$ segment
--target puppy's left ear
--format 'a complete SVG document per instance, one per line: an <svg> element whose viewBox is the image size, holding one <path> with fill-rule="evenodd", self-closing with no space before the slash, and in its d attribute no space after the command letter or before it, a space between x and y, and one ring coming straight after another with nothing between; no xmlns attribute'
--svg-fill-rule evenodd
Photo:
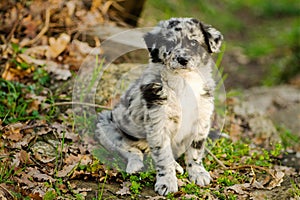
<svg viewBox="0 0 300 200"><path fill-rule="evenodd" d="M222 43L223 39L223 35L216 29L209 25L208 25L201 23L201 28L204 35L206 44L208 47L209 54L210 53L216 53L220 52L220 50Z"/></svg>
<svg viewBox="0 0 300 200"><path fill-rule="evenodd" d="M152 62L157 63L162 61L159 54L159 48L157 43L159 43L159 41L162 41L162 36L160 36L158 27L155 29L149 32L144 35L144 39L147 47L150 54L150 55Z"/></svg>
<svg viewBox="0 0 300 200"><path fill-rule="evenodd" d="M150 52L154 49L152 48L155 48L156 38L154 34L150 32L146 33L144 36L144 40L148 49L149 53Z"/></svg>

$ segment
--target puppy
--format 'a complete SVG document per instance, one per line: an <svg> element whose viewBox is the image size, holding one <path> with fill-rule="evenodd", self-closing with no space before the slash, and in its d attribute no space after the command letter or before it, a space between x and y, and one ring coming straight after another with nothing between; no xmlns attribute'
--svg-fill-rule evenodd
<svg viewBox="0 0 300 200"><path fill-rule="evenodd" d="M215 83L212 77L212 68L214 64L211 58L211 54L219 51L223 38L218 30L195 19L189 18L171 18L170 20L162 21L151 31L144 35L144 39L148 48L150 56L149 65L138 80L134 82L124 94L119 102L112 111L104 111L99 114L95 137L107 150L117 152L127 160L126 172L133 173L140 171L143 167L143 153L150 151L157 172L156 177L155 191L162 195L178 191L176 171L184 172L176 161L181 155L185 154L185 161L190 180L202 186L209 184L211 179L210 175L202 165L205 141L209 133L214 106L214 91Z"/></svg>

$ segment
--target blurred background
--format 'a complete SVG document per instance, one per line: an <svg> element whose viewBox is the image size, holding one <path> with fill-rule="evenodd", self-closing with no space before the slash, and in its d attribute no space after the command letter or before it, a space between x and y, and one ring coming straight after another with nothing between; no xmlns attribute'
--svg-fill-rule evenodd
<svg viewBox="0 0 300 200"><path fill-rule="evenodd" d="M0 199L22 199L23 196L32 199L54 199L62 195L67 199L83 199L88 194L91 199L101 199L102 192L106 198L120 190L121 183L131 181L130 190L134 196L127 199L144 199L139 195L141 178L136 176L132 179L108 170L92 155L91 146L94 140L84 140L89 144L84 144L78 133L94 135L96 115L89 110L100 112L108 107L116 96L116 85L124 80L124 74L133 71L142 63L147 63L148 53L146 49L129 53L115 60L107 69L103 69L103 49L101 43L112 35L137 27L154 27L159 21L175 17L192 17L211 25L221 31L225 38L221 53L214 56L225 83L227 99L225 103L216 101L216 105L226 106L226 111L215 108L214 124L219 119L226 119L222 132L228 133L230 140L220 140L214 147L213 153L229 167L241 166L240 170L222 172L212 158L206 159L204 163L212 169L215 177L219 177L210 188L213 196L205 196L209 199L226 199L229 194L224 187L238 185L238 192L242 199L298 199L300 192L299 184L300 156L300 0L294 0L114 0L0 0ZM272 183L274 176L266 176L273 164L293 167L283 170L286 175L281 187L270 191L276 184L267 188L267 183ZM269 190L260 190L269 194L264 197L253 188L257 198L249 198L249 187L242 191L243 184L250 181L255 185L259 172L263 180L261 184ZM147 197L156 195L153 190L154 176L150 180L150 189L143 194ZM94 61L83 70L83 79L78 79L84 61ZM120 43L116 42L110 49L119 51ZM114 185L114 190L110 187L105 189L102 183ZM85 97L89 95L94 102L87 103ZM183 188L178 195L184 195L188 191ZM77 91L79 99L74 102L74 95ZM279 184L283 177L275 177ZM281 168L274 168L278 172L283 173ZM78 105L79 110L73 109L73 105ZM74 110L79 111L82 115L74 114ZM86 186L87 179L92 182ZM269 167L262 171L262 166ZM232 196L227 199L238 199ZM100 75L102 82L97 79ZM101 185L96 184L100 179ZM123 185L123 189L129 186Z"/></svg>
<svg viewBox="0 0 300 200"><path fill-rule="evenodd" d="M219 29L224 34L225 42L225 51L221 67L223 67L225 74L228 74L225 83L227 88L248 88L254 86L261 85L270 86L285 83L292 84L300 86L300 4L299 0L280 0L276 1L268 0L223 0L225 1L193 0L188 1L180 0L147 0L138 26L153 26L158 21L162 19L167 19L171 17L191 17L196 18Z"/></svg>

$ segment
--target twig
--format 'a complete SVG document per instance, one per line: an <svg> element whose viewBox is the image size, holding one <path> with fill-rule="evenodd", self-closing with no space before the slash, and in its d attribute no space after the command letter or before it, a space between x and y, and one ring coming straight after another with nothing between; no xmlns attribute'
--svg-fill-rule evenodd
<svg viewBox="0 0 300 200"><path fill-rule="evenodd" d="M109 107L96 104L91 103L77 102L57 102L59 103L54 103L48 106L45 107L47 108L53 106L69 105L74 105L72 104L78 105L82 105L87 106L100 108L108 110L111 110L111 108Z"/></svg>
<svg viewBox="0 0 300 200"><path fill-rule="evenodd" d="M33 125L28 125L24 127L21 128L21 130L34 129L32 128L41 127L47 127L47 125L45 124L35 124Z"/></svg>
<svg viewBox="0 0 300 200"><path fill-rule="evenodd" d="M20 23L24 16L22 16L24 15L20 16L20 12L17 8L17 19L16 19L10 32L6 38L5 41L5 47L3 51L3 52L6 51L9 45L8 45L10 42L16 30L20 24Z"/></svg>
<svg viewBox="0 0 300 200"><path fill-rule="evenodd" d="M3 188L1 189L12 197L14 197L14 195L7 189L3 186L1 185L3 184L0 184L0 188ZM4 199L5 199L5 198L4 197Z"/></svg>
<svg viewBox="0 0 300 200"><path fill-rule="evenodd" d="M21 48L22 47L34 44L36 42L46 33L49 27L50 19L50 10L52 9L48 8L47 7L45 14L45 25L41 30L37 36L31 40L22 42L20 44Z"/></svg>
<svg viewBox="0 0 300 200"><path fill-rule="evenodd" d="M260 170L265 171L270 174L273 178L277 178L275 176L268 168L254 165L244 165L240 166L236 166L228 168L229 169L233 170L247 168L253 169L254 168Z"/></svg>
<svg viewBox="0 0 300 200"><path fill-rule="evenodd" d="M223 162L216 157L206 146L205 149L209 155L211 155L216 162L224 169L228 169L223 163Z"/></svg>

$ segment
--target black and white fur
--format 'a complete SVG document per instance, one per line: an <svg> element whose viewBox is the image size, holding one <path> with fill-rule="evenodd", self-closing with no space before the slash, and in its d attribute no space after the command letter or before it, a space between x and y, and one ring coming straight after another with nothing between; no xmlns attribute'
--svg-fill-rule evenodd
<svg viewBox="0 0 300 200"><path fill-rule="evenodd" d="M136 173L143 168L143 153L149 151L154 161L157 173L156 178L155 191L162 195L178 191L176 174L175 170L184 171L175 160L180 156L185 153L186 168L189 175L189 179L199 185L206 185L210 183L211 177L202 164L202 159L204 152L204 145L210 129L214 105L214 99L213 94L215 85L212 75L212 68L213 64L210 54L219 51L223 37L218 30L195 19L189 18L171 18L170 20L162 21L151 31L143 37L150 53L150 63L140 78L133 83L121 98L120 102L116 105L112 111L105 111L99 114L95 137L104 147L111 151L116 151L127 159L127 173Z"/></svg>

